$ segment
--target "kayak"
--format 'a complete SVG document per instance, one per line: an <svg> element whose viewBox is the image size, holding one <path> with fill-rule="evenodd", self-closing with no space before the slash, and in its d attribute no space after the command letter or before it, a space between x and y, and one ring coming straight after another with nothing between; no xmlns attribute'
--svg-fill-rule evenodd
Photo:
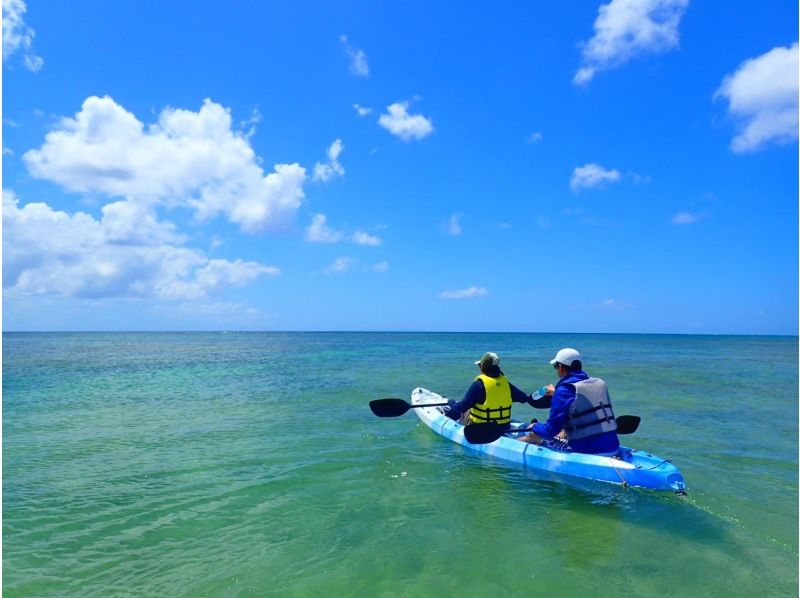
<svg viewBox="0 0 800 598"><path fill-rule="evenodd" d="M641 450L621 446L614 456L593 455L553 449L520 441L512 436L503 436L489 444L471 444L464 436L464 426L446 417L442 406L418 407L426 404L447 402L442 396L423 388L416 388L411 394L411 403L420 419L437 434L480 453L519 465L532 470L595 480L614 484L675 492L681 494L686 493L686 484L678 468L669 461ZM512 421L511 428L528 427L524 422Z"/></svg>

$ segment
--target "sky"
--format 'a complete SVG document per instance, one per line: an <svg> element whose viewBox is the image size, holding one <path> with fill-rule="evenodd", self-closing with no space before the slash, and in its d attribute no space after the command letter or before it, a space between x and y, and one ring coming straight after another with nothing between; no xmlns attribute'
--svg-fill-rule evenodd
<svg viewBox="0 0 800 598"><path fill-rule="evenodd" d="M798 328L798 5L787 0L710 2L663 0L461 2L280 2L3 0L2 134L3 244L3 331L161 330L320 330L479 331L797 335Z"/></svg>

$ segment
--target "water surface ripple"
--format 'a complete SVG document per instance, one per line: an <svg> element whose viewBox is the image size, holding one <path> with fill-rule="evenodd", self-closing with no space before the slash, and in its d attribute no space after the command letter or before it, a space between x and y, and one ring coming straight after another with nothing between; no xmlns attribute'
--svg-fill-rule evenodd
<svg viewBox="0 0 800 598"><path fill-rule="evenodd" d="M618 335L334 333L6 333L3 340L3 589L6 596L286 596L581 595L600 592L608 596L796 596L798 580L797 338ZM560 346L578 346L587 357L588 371L607 380L618 412L642 415L642 427L625 442L673 460L683 471L691 490L685 498L576 480L553 479L484 459L433 434L411 413L396 419L375 419L366 406L370 399L389 396L406 398L419 385L459 399L475 374L472 362L486 350L498 351L511 381L529 391L552 379L548 358ZM543 414L521 405L517 415L528 418Z"/></svg>

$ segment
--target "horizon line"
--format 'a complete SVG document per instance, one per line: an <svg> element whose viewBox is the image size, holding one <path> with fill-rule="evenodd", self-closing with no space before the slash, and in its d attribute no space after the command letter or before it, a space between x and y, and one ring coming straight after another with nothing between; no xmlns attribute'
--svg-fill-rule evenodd
<svg viewBox="0 0 800 598"><path fill-rule="evenodd" d="M349 333L368 334L528 334L551 335L648 335L671 336L725 336L778 337L799 338L800 334L780 333L690 332L578 332L528 331L509 331L505 330L485 331L456 330L452 331L444 330L417 330L413 329L405 330L400 329L388 330L371 329L366 330L242 330L210 329L206 330L198 329L159 329L121 330L2 330L2 334L152 334L161 333L184 334L196 334L200 333L215 334L341 334Z"/></svg>

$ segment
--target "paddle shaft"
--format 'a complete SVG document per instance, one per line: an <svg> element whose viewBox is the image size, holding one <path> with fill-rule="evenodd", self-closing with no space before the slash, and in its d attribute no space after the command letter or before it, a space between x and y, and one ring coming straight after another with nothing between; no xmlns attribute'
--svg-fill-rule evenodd
<svg viewBox="0 0 800 598"><path fill-rule="evenodd" d="M471 424L465 427L464 432L467 441L473 444L487 444L495 441L505 435L511 433L532 433L534 428L530 427L513 429L507 428L500 424L492 422L486 423ZM616 418L618 423L617 434L630 434L635 432L640 422L641 418L637 416L623 415Z"/></svg>
<svg viewBox="0 0 800 598"><path fill-rule="evenodd" d="M635 420L635 424L630 418L636 418L637 416L624 415L615 419L618 423L622 418L622 425L616 430L617 434L624 435L634 433L638 425L638 420ZM533 427L509 429L502 433L503 435L511 433L515 434L522 433L533 433ZM631 424L627 424L630 420Z"/></svg>
<svg viewBox="0 0 800 598"><path fill-rule="evenodd" d="M399 398L388 398L369 401L370 408L374 414L380 417L395 417L403 415L410 409L417 408L443 406L448 405L448 402L418 404L413 405Z"/></svg>

